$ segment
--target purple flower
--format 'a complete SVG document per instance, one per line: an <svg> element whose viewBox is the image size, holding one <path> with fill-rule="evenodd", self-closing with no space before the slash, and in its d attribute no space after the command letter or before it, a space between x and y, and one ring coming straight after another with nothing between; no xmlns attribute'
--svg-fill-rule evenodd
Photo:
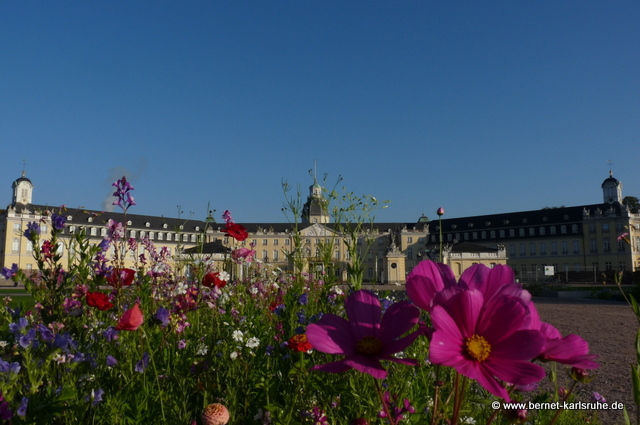
<svg viewBox="0 0 640 425"><path fill-rule="evenodd" d="M13 413L10 408L8 402L4 400L4 398L2 392L0 392L0 420L8 420L12 419L13 415Z"/></svg>
<svg viewBox="0 0 640 425"><path fill-rule="evenodd" d="M25 349L29 347L34 340L36 336L36 329L32 328L26 333L28 334L23 335L20 337L18 342L21 347Z"/></svg>
<svg viewBox="0 0 640 425"><path fill-rule="evenodd" d="M1 273L4 278L8 280L12 278L17 273L19 269L17 264L13 263L11 268L4 267Z"/></svg>
<svg viewBox="0 0 640 425"><path fill-rule="evenodd" d="M25 417L29 400L27 397L22 397L21 401L20 406L16 412L18 416Z"/></svg>
<svg viewBox="0 0 640 425"><path fill-rule="evenodd" d="M169 323L169 312L166 308L160 307L155 314L155 319L162 323L163 326L167 326Z"/></svg>
<svg viewBox="0 0 640 425"><path fill-rule="evenodd" d="M592 394L593 400L597 402L606 403L606 399L600 394L596 392L593 392Z"/></svg>
<svg viewBox="0 0 640 425"><path fill-rule="evenodd" d="M63 216L56 213L51 214L51 220L53 228L56 230L63 230L66 222L66 217Z"/></svg>
<svg viewBox="0 0 640 425"><path fill-rule="evenodd" d="M41 339L46 342L51 342L53 341L55 337L52 331L48 327L41 323L37 325L37 329L40 334Z"/></svg>
<svg viewBox="0 0 640 425"><path fill-rule="evenodd" d="M135 189L130 185L125 176L124 176L111 185L117 188L113 195L117 199L112 205L118 205L126 214L126 212L130 206L136 205L133 197L131 196L130 191Z"/></svg>
<svg viewBox="0 0 640 425"><path fill-rule="evenodd" d="M28 325L29 324L27 319L23 317L22 317L18 319L17 323L11 323L9 326L9 331L15 335L16 336L22 332Z"/></svg>
<svg viewBox="0 0 640 425"><path fill-rule="evenodd" d="M40 225L36 222L29 222L27 225L27 229L25 230L24 235L26 238L32 242L35 242L37 238L40 234Z"/></svg>
<svg viewBox="0 0 640 425"><path fill-rule="evenodd" d="M103 335L107 341L111 342L117 340L118 338L119 331L118 331L113 327L109 326L104 332L103 330Z"/></svg>
<svg viewBox="0 0 640 425"><path fill-rule="evenodd" d="M109 355L107 355L105 361L105 362L108 367L112 367L118 364L118 361L113 356Z"/></svg>
<svg viewBox="0 0 640 425"><path fill-rule="evenodd" d="M100 389L96 390L92 389L91 394L86 396L84 399L87 402L91 401L92 403L92 407L95 407L103 400L104 390L100 388Z"/></svg>
<svg viewBox="0 0 640 425"><path fill-rule="evenodd" d="M146 352L144 353L143 354L142 359L138 362L137 363L134 369L136 372L143 373L146 369L148 366L150 358L148 353Z"/></svg>
<svg viewBox="0 0 640 425"><path fill-rule="evenodd" d="M304 293L299 296L298 301L301 305L307 305L308 303L308 293Z"/></svg>
<svg viewBox="0 0 640 425"><path fill-rule="evenodd" d="M177 345L178 347L178 349L184 349L186 347L187 343L184 339L183 339L179 341Z"/></svg>
<svg viewBox="0 0 640 425"><path fill-rule="evenodd" d="M21 368L20 364L16 362L10 363L8 361L4 361L0 358L0 373L10 373L15 374L19 373L19 372Z"/></svg>
<svg viewBox="0 0 640 425"><path fill-rule="evenodd" d="M332 314L326 314L315 323L309 325L306 334L309 341L315 350L327 353L346 356L342 360L315 366L311 369L334 373L340 373L353 368L378 379L385 379L387 372L379 360L387 360L410 365L418 365L417 360L397 358L393 354L402 351L412 344L421 331L413 332L407 336L401 337L418 323L420 311L408 301L395 302L382 316L379 300L373 292L365 290L358 290L351 294L344 304L349 320Z"/></svg>
<svg viewBox="0 0 640 425"><path fill-rule="evenodd" d="M73 340L72 336L68 333L56 334L53 343L54 347L62 349L65 353L69 352L71 348L77 348L77 342Z"/></svg>

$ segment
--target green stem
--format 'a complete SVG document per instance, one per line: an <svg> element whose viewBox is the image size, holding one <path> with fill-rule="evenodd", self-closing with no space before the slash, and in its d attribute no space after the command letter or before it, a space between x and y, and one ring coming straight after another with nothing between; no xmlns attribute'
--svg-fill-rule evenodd
<svg viewBox="0 0 640 425"><path fill-rule="evenodd" d="M146 341L149 348L150 361L152 365L154 372L157 388L158 386L158 393L159 397L163 423L166 423L166 419L164 409L162 393L159 380L159 374L158 374L154 358L154 353L151 347L151 345L144 330L142 330L142 334Z"/></svg>
<svg viewBox="0 0 640 425"><path fill-rule="evenodd" d="M559 416L562 412L564 410L561 406L556 412L549 425L554 425L557 420ZM572 385L566 395L562 400L563 401L564 401L568 400L574 389L577 384L577 381L574 381Z"/></svg>
<svg viewBox="0 0 640 425"><path fill-rule="evenodd" d="M397 425L397 423L394 418L391 414L388 406L384 399L384 396L378 379L374 378L375 386L376 386L376 390L380 398L383 408L384 411L391 425Z"/></svg>

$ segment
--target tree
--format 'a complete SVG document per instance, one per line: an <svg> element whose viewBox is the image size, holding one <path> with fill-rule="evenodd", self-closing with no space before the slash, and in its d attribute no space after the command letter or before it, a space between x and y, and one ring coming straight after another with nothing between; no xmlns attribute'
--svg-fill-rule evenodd
<svg viewBox="0 0 640 425"><path fill-rule="evenodd" d="M637 197L631 196L627 196L623 198L622 203L628 208L631 213L636 214L640 211L640 201Z"/></svg>

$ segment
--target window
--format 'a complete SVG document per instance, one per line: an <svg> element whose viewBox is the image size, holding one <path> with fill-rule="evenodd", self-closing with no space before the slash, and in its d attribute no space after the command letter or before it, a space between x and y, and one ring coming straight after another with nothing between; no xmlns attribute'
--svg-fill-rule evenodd
<svg viewBox="0 0 640 425"><path fill-rule="evenodd" d="M596 239L590 239L590 252L592 253L596 253L598 252L597 247Z"/></svg>
<svg viewBox="0 0 640 425"><path fill-rule="evenodd" d="M605 232L609 232L609 223L602 223L602 231Z"/></svg>
<svg viewBox="0 0 640 425"><path fill-rule="evenodd" d="M268 245L268 239L263 239L262 241L262 245L264 246Z"/></svg>
<svg viewBox="0 0 640 425"><path fill-rule="evenodd" d="M143 239L146 235L146 231L140 231L140 239Z"/></svg>
<svg viewBox="0 0 640 425"><path fill-rule="evenodd" d="M580 254L580 246L579 241L575 240L572 242L573 246L573 254Z"/></svg>
<svg viewBox="0 0 640 425"><path fill-rule="evenodd" d="M273 252L273 261L278 261L279 259L279 251L276 249L274 249Z"/></svg>
<svg viewBox="0 0 640 425"><path fill-rule="evenodd" d="M572 227L572 233L578 233L579 231L579 226L577 224L573 224Z"/></svg>
<svg viewBox="0 0 640 425"><path fill-rule="evenodd" d="M48 226L46 224L42 224L41 223L40 228L42 234L47 234L48 232Z"/></svg>
<svg viewBox="0 0 640 425"><path fill-rule="evenodd" d="M407 239L407 243L409 244L413 243L413 237L408 237Z"/></svg>
<svg viewBox="0 0 640 425"><path fill-rule="evenodd" d="M526 246L523 242L521 245L520 243L520 254L521 256L525 256L526 254Z"/></svg>
<svg viewBox="0 0 640 425"><path fill-rule="evenodd" d="M97 229L95 227L91 227L90 230L90 235L93 236L97 236Z"/></svg>
<svg viewBox="0 0 640 425"><path fill-rule="evenodd" d="M284 244L286 245L284 246L289 246L290 244L290 239L285 239Z"/></svg>
<svg viewBox="0 0 640 425"><path fill-rule="evenodd" d="M130 233L130 238L135 238L136 236L136 231L134 230L132 230L128 233Z"/></svg>
<svg viewBox="0 0 640 425"><path fill-rule="evenodd" d="M540 254L543 255L547 255L546 248L546 243L540 243Z"/></svg>
<svg viewBox="0 0 640 425"><path fill-rule="evenodd" d="M536 245L534 243L530 243L529 248L529 254L531 255L535 255L536 253Z"/></svg>
<svg viewBox="0 0 640 425"><path fill-rule="evenodd" d="M486 239L487 237L487 233L486 231L482 231L481 233L481 237L482 239Z"/></svg>
<svg viewBox="0 0 640 425"><path fill-rule="evenodd" d="M149 232L149 239L154 239L155 237L155 233L153 232Z"/></svg>
<svg viewBox="0 0 640 425"><path fill-rule="evenodd" d="M568 245L567 241L563 241L562 240L561 245L562 254L568 254Z"/></svg>
<svg viewBox="0 0 640 425"><path fill-rule="evenodd" d="M589 223L588 230L589 228L589 233L595 233L596 231L596 229L595 224L591 223L590 225Z"/></svg>
<svg viewBox="0 0 640 425"><path fill-rule="evenodd" d="M163 240L164 238L164 234L162 232L158 232L158 240Z"/></svg>
<svg viewBox="0 0 640 425"><path fill-rule="evenodd" d="M490 233L490 238L496 238L496 234L495 230L491 230Z"/></svg>
<svg viewBox="0 0 640 425"><path fill-rule="evenodd" d="M619 264L619 270L621 271L625 271L626 269L626 262L624 261L620 261Z"/></svg>
<svg viewBox="0 0 640 425"><path fill-rule="evenodd" d="M521 237L525 236L525 230L524 228L520 228L519 231L519 236Z"/></svg>
<svg viewBox="0 0 640 425"><path fill-rule="evenodd" d="M27 239L26 252L27 254L31 254L33 251L33 245L32 241L28 240Z"/></svg>
<svg viewBox="0 0 640 425"><path fill-rule="evenodd" d="M21 233L21 228L20 223L14 223L13 226L14 233L17 232L17 233Z"/></svg>
<svg viewBox="0 0 640 425"><path fill-rule="evenodd" d="M619 242L617 243L618 247L618 252L624 252L625 250L625 246L626 242L622 239L617 241Z"/></svg>
<svg viewBox="0 0 640 425"><path fill-rule="evenodd" d="M515 235L515 229L509 229L509 235L510 237L514 237Z"/></svg>
<svg viewBox="0 0 640 425"><path fill-rule="evenodd" d="M562 225L561 228L561 232L562 234L566 234L567 232L567 227L566 225Z"/></svg>
<svg viewBox="0 0 640 425"><path fill-rule="evenodd" d="M558 254L557 249L557 242L551 242L551 255L556 255Z"/></svg>
<svg viewBox="0 0 640 425"><path fill-rule="evenodd" d="M510 244L509 247L509 252L510 256L516 256L516 248L515 244Z"/></svg>
<svg viewBox="0 0 640 425"><path fill-rule="evenodd" d="M472 234L472 236L474 240L478 239L478 233L474 231Z"/></svg>
<svg viewBox="0 0 640 425"><path fill-rule="evenodd" d="M278 246L279 242L279 240L278 239L274 239L272 243L274 246Z"/></svg>
<svg viewBox="0 0 640 425"><path fill-rule="evenodd" d="M413 248L409 248L407 251L407 258L410 260L414 259L413 258Z"/></svg>
<svg viewBox="0 0 640 425"><path fill-rule="evenodd" d="M608 253L611 252L610 245L610 241L608 238L604 238L603 241L603 251L604 253Z"/></svg>
<svg viewBox="0 0 640 425"><path fill-rule="evenodd" d="M499 233L500 238L504 238L505 236L505 230L500 230Z"/></svg>
<svg viewBox="0 0 640 425"><path fill-rule="evenodd" d="M611 262L605 262L605 270L607 271L611 271L612 269L612 267Z"/></svg>
<svg viewBox="0 0 640 425"><path fill-rule="evenodd" d="M262 257L263 261L267 262L268 261L268 257L267 250L262 250Z"/></svg>
<svg viewBox="0 0 640 425"><path fill-rule="evenodd" d="M535 236L535 228L529 228L529 236Z"/></svg>
<svg viewBox="0 0 640 425"><path fill-rule="evenodd" d="M539 235L544 236L546 233L546 228L544 227L540 227L539 230Z"/></svg>
<svg viewBox="0 0 640 425"><path fill-rule="evenodd" d="M550 226L550 234L556 234L556 226Z"/></svg>

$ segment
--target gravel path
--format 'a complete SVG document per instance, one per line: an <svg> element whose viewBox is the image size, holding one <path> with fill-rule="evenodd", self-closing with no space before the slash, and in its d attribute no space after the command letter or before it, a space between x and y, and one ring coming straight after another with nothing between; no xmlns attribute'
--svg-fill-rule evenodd
<svg viewBox="0 0 640 425"><path fill-rule="evenodd" d="M581 401L591 401L592 392L598 392L610 403L615 401L624 403L632 421L635 422L636 408L633 402L630 365L636 363L636 355L633 342L639 325L631 309L626 303L585 300L559 300L542 298L533 299L543 321L550 323L559 329L563 335L574 333L579 335L589 343L591 353L599 354L598 362L602 365L595 373L595 378L588 384L580 384L576 387ZM622 411L604 411L599 414L603 424L624 424ZM564 372L564 368L560 367L557 374L569 386L569 381Z"/></svg>

